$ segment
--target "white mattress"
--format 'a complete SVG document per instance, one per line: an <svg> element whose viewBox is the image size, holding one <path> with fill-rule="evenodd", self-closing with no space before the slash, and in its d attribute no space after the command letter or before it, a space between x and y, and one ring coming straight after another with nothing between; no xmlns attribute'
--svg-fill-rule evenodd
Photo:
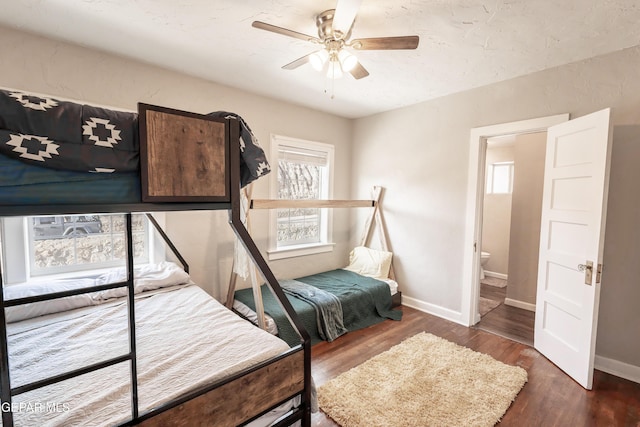
<svg viewBox="0 0 640 427"><path fill-rule="evenodd" d="M386 282L389 286L391 295L393 296L394 295L398 292L398 284L395 280L391 279L378 279Z"/></svg>
<svg viewBox="0 0 640 427"><path fill-rule="evenodd" d="M289 350L285 342L257 328L231 312L195 285L182 285L136 294L136 335L138 358L138 394L141 413L175 397L190 389L222 378ZM12 386L16 386L128 353L127 306L124 297L101 304L10 323L8 332ZM130 375L129 362L117 365L27 393L15 396L15 426L95 426L112 425L131 418Z"/></svg>

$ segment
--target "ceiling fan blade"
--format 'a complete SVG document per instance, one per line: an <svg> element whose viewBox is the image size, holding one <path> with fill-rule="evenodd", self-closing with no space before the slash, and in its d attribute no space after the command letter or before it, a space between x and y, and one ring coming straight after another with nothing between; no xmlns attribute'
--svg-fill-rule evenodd
<svg viewBox="0 0 640 427"><path fill-rule="evenodd" d="M332 26L334 31L340 31L343 35L347 35L351 29L361 4L363 0L338 0L337 3L334 14Z"/></svg>
<svg viewBox="0 0 640 427"><path fill-rule="evenodd" d="M348 44L353 48L359 50L382 50L405 49L417 49L419 42L419 36L400 36L398 37L390 37L368 38L354 39Z"/></svg>
<svg viewBox="0 0 640 427"><path fill-rule="evenodd" d="M314 52L311 53L295 60L283 66L282 68L288 70L292 70L297 68L309 62L309 58Z"/></svg>
<svg viewBox="0 0 640 427"><path fill-rule="evenodd" d="M348 72L356 79L360 79L365 77L369 75L369 72L359 63L357 63L355 67L351 70Z"/></svg>
<svg viewBox="0 0 640 427"><path fill-rule="evenodd" d="M321 42L321 40L316 37L311 36L291 30L280 27L259 21L254 21L252 24L253 27L283 35L296 38L307 41L316 42Z"/></svg>

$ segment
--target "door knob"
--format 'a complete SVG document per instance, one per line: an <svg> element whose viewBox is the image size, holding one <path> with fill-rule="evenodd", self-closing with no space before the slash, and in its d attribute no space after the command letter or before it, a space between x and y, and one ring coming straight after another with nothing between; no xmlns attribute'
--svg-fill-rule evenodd
<svg viewBox="0 0 640 427"><path fill-rule="evenodd" d="M578 266L578 270L582 272L583 270L585 273L585 284L588 285L592 285L593 266L593 262L591 261L586 261L586 264L579 264Z"/></svg>

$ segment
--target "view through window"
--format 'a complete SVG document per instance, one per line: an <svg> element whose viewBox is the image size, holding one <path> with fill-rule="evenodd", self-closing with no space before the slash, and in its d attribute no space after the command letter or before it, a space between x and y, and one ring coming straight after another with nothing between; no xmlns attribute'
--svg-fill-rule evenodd
<svg viewBox="0 0 640 427"><path fill-rule="evenodd" d="M331 166L333 158L333 146L326 144L283 138L275 139L277 159L277 199L300 200L325 199L329 198ZM309 245L326 243L328 238L328 214L326 209L312 208L299 208L295 209L276 209L276 248L281 249L304 245Z"/></svg>
<svg viewBox="0 0 640 427"><path fill-rule="evenodd" d="M31 217L27 218L28 230L30 271L32 276L102 268L117 265L122 265L126 257L125 215L99 214L101 215L79 215ZM132 218L132 225L135 262L148 262L148 226L143 214L134 214Z"/></svg>
<svg viewBox="0 0 640 427"><path fill-rule="evenodd" d="M510 161L511 162L499 162L491 164L487 171L487 194L508 194L513 192L513 180L514 162Z"/></svg>

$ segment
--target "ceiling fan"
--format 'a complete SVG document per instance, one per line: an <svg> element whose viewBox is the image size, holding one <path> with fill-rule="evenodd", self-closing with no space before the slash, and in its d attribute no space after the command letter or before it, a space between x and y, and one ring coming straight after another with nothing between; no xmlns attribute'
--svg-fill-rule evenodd
<svg viewBox="0 0 640 427"><path fill-rule="evenodd" d="M316 25L318 29L318 37L312 36L295 31L259 21L253 21L252 27L311 42L322 46L322 48L295 60L283 66L282 69L293 70L309 62L317 71L326 71L327 76L333 79L341 77L344 72L348 72L356 79L362 79L370 74L359 62L357 58L345 48L350 48L356 50L383 50L416 49L419 43L419 36L380 37L370 38L350 39L352 27L362 0L338 0L336 8L321 12L316 18Z"/></svg>

